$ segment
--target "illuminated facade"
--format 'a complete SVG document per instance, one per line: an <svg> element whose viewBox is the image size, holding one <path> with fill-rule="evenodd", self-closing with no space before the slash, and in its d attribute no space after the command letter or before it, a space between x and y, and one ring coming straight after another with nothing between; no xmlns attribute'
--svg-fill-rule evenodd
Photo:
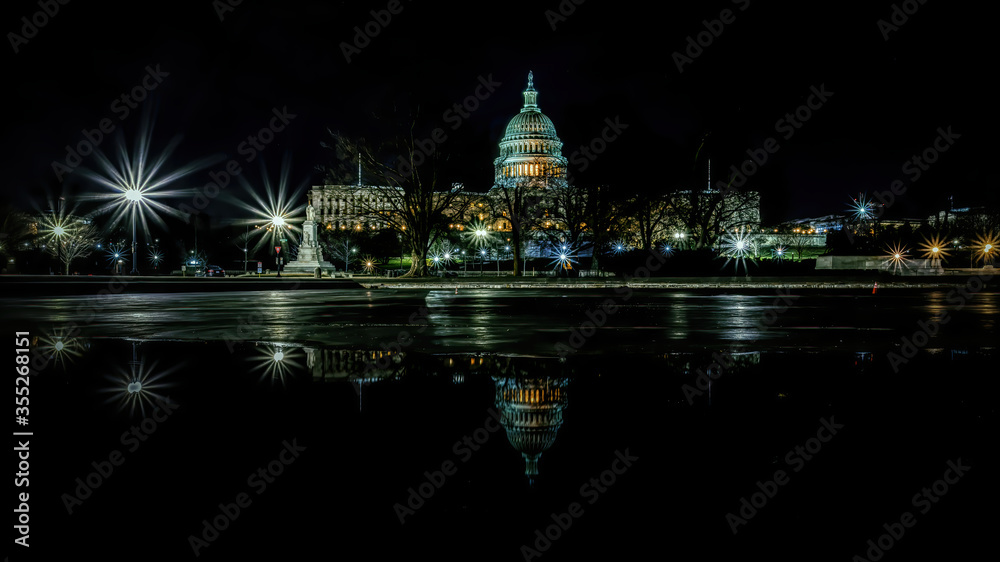
<svg viewBox="0 0 1000 562"><path fill-rule="evenodd" d="M534 88L533 74L529 71L521 111L511 118L498 144L499 156L494 159L494 184L487 190L469 190L456 183L452 188L464 189L461 203L468 204L464 217L455 212L447 213L451 229L463 230L467 221L485 221L491 231L509 232L512 226L502 210L497 216L489 216L489 209L503 208L502 204L490 205L490 199L497 199L505 190L516 186L534 188L541 206L543 222L529 227L533 230L522 237L522 254L531 257L549 257L547 238L551 239L554 231L567 230L558 199L558 189L574 189L568 183L568 159L562 155L563 144L550 118L542 113L538 105L538 91ZM387 221L378 217L398 206L388 199L393 196L394 189L368 187L360 184L314 186L310 193L310 200L316 209L317 221L321 228L345 231L377 230L388 227ZM755 192L740 192L723 200L718 211L721 217L712 220L722 232L738 228L749 230L759 228L760 220L759 195ZM578 257L591 255L593 249L584 244L575 250ZM668 212L660 231L668 232L673 224ZM705 197L712 197L711 178ZM548 235L544 237L538 229L548 230ZM633 226L623 223L626 232Z"/></svg>
<svg viewBox="0 0 1000 562"><path fill-rule="evenodd" d="M502 186L512 178L542 178L566 182L568 160L562 156L562 143L551 120L541 112L537 104L537 92L533 86L533 74L529 71L527 88L523 92L524 104L520 112L511 119L499 144L500 156L494 160L496 186Z"/></svg>

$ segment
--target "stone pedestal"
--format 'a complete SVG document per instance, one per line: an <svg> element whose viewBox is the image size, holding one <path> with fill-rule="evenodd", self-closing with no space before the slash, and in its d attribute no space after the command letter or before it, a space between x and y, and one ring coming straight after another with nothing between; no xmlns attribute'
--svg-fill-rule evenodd
<svg viewBox="0 0 1000 562"><path fill-rule="evenodd" d="M324 260L322 250L318 243L318 225L310 219L303 223L303 238L302 243L299 247L296 259L284 266L283 272L290 273L301 273L314 274L316 267L327 272L333 272L334 266L329 262Z"/></svg>

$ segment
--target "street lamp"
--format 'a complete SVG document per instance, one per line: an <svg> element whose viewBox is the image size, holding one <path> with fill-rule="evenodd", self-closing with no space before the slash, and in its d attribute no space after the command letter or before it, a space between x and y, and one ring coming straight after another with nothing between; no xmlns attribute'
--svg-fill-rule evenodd
<svg viewBox="0 0 1000 562"><path fill-rule="evenodd" d="M248 273L247 272L248 250L247 246L249 235L249 224L246 224L246 230L244 240L244 249L243 247L244 255L244 274Z"/></svg>
<svg viewBox="0 0 1000 562"><path fill-rule="evenodd" d="M124 197L131 206L132 238L132 269L129 275L137 275L138 271L136 265L136 225L137 205L143 201L143 196L141 190L134 188L129 188L124 193Z"/></svg>

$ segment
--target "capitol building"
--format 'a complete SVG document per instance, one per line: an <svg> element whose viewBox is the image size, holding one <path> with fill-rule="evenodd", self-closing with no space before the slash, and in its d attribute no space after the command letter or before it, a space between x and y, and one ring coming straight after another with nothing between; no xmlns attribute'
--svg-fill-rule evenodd
<svg viewBox="0 0 1000 562"><path fill-rule="evenodd" d="M451 190L462 190L461 206L464 212L446 213L450 228L463 231L472 220L484 221L492 231L509 232L512 226L503 212L490 213L490 202L499 192L517 186L530 189L542 203L545 220L539 227L557 231L565 228L558 205L545 198L558 189L574 189L568 182L568 160L563 154L563 144L551 119L539 108L533 73L529 72L520 111L511 118L498 144L499 154L494 160L494 184L486 189L470 189L461 184L454 184ZM393 205L387 199L400 188L372 187L361 184L360 177L357 185L331 185L313 186L309 194L309 204L315 208L316 222L321 229L346 231L379 230L389 225L379 216L391 212ZM538 257L543 244L541 235L533 236L530 232L526 236L524 254ZM739 218L739 224L759 226L759 200L750 214ZM591 254L588 250L577 254L582 256ZM720 225L727 231L731 225Z"/></svg>

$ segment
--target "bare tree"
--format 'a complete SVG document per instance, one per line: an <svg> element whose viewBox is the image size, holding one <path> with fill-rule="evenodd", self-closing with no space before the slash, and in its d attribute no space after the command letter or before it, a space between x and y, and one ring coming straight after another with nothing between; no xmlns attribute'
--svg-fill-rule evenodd
<svg viewBox="0 0 1000 562"><path fill-rule="evenodd" d="M668 218L671 211L671 207L664 197L660 195L648 196L650 195L636 193L631 196L626 203L625 209L632 222L627 230L634 235L638 246L647 252L651 251L655 242L666 237L668 230Z"/></svg>
<svg viewBox="0 0 1000 562"><path fill-rule="evenodd" d="M61 236L54 236L45 244L46 252L60 260L64 267L64 274L69 275L71 263L76 259L86 257L91 254L98 239L98 231L93 224L77 220L72 223Z"/></svg>
<svg viewBox="0 0 1000 562"><path fill-rule="evenodd" d="M416 121L411 121L410 127L376 148L368 145L362 138L357 140L333 133L338 155L360 163L364 176L369 179L365 187L371 195L359 200L358 217L398 231L411 254L411 267L406 276L414 277L427 275L426 263L428 251L450 219L462 215L470 200L462 197L463 187L456 185L443 185L440 168L443 160L432 139L417 140L415 133Z"/></svg>
<svg viewBox="0 0 1000 562"><path fill-rule="evenodd" d="M500 224L500 228L510 228L514 276L522 276L521 262L530 230L538 225L538 216L545 197L545 178L531 177L510 177L501 179L489 192L488 199L492 215Z"/></svg>
<svg viewBox="0 0 1000 562"><path fill-rule="evenodd" d="M759 198L755 192L735 189L710 189L701 190L684 188L675 190L668 194L667 198L672 214L685 229L687 235L693 243L693 249L700 249L710 247L721 233L728 229L754 225L758 222L756 215Z"/></svg>
<svg viewBox="0 0 1000 562"><path fill-rule="evenodd" d="M563 182L548 188L541 203L542 208L536 220L535 228L539 229L552 245L565 243L579 252L592 244L587 235L589 231L587 221L587 195L585 191Z"/></svg>
<svg viewBox="0 0 1000 562"><path fill-rule="evenodd" d="M30 238L32 220L29 215L6 205L0 212L0 256L7 258L13 257L13 252L17 250L19 246Z"/></svg>
<svg viewBox="0 0 1000 562"><path fill-rule="evenodd" d="M591 269L595 271L600 270L600 257L606 250L609 242L622 234L627 221L621 202L615 199L613 190L608 186L597 185L584 188L586 203L584 218L590 233L592 243L594 247Z"/></svg>

